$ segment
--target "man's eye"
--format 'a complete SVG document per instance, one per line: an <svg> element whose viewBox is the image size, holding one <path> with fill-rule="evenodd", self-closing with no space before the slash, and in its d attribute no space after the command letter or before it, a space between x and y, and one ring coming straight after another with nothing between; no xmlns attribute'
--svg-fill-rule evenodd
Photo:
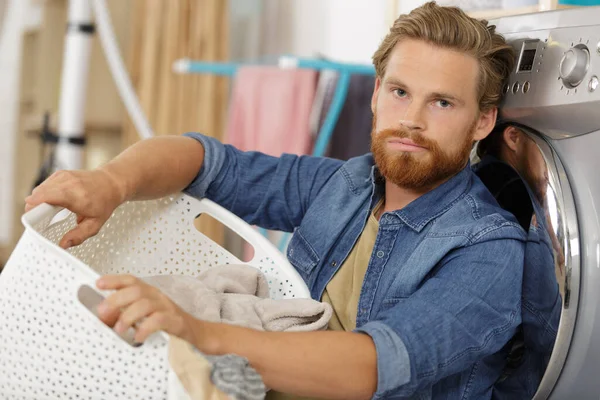
<svg viewBox="0 0 600 400"><path fill-rule="evenodd" d="M452 106L452 104L446 100L440 99L442 100L438 100L437 103L441 108L448 108Z"/></svg>
<svg viewBox="0 0 600 400"><path fill-rule="evenodd" d="M400 97L405 97L407 92L402 89L395 89L394 91L397 96Z"/></svg>

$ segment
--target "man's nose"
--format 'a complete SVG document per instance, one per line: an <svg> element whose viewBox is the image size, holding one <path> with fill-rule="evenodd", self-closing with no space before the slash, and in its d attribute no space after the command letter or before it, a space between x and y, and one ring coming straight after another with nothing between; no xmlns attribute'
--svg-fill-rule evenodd
<svg viewBox="0 0 600 400"><path fill-rule="evenodd" d="M418 131L424 129L423 112L420 106L413 101L407 108L403 116L398 120L399 125L408 130L414 131L414 129Z"/></svg>

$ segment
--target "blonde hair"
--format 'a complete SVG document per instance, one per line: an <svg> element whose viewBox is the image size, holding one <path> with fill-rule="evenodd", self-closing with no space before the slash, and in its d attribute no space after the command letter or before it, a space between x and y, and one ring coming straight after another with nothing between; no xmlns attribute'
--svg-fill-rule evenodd
<svg viewBox="0 0 600 400"><path fill-rule="evenodd" d="M470 17L457 7L442 7L431 1L405 15L401 15L394 23L392 27L373 56L373 61L378 77L383 78L391 52L399 41L406 38L421 40L434 45L466 53L474 57L480 64L479 84L478 85L479 107L480 111L487 111L499 105L502 95L502 88L515 64L515 54L513 49L500 34L496 33L494 25L488 25L487 20L478 20Z"/></svg>

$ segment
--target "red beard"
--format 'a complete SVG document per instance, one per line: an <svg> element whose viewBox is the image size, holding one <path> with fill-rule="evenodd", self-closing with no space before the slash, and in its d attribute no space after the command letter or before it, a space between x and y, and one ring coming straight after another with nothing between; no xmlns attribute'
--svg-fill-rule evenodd
<svg viewBox="0 0 600 400"><path fill-rule="evenodd" d="M451 154L444 152L436 142L417 133L402 129L386 129L376 133L374 127L371 136L372 140L371 149L377 166L384 177L396 185L408 189L422 189L435 186L456 174L464 168L469 158L472 147L475 124L473 124L464 142L458 152ZM409 152L394 151L387 148L387 141L391 138L404 138L412 140L416 145L423 147L427 150L416 154ZM375 126L376 118L373 118L373 127Z"/></svg>

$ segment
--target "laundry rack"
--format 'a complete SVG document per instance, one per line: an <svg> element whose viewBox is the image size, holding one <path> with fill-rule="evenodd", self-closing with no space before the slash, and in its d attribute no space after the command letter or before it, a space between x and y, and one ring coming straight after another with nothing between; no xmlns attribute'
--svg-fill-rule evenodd
<svg viewBox="0 0 600 400"><path fill-rule="evenodd" d="M372 65L368 65L337 62L319 59L301 58L290 56L283 56L278 59L277 65L281 68L288 69L296 68L318 70L330 70L338 72L339 76L328 113L319 132L312 155L319 157L324 156L345 101L350 84L350 78L352 74L375 75L375 70ZM249 65L255 65L255 63L231 63L196 61L188 59L180 59L174 63L173 70L178 73L212 74L233 77L239 68Z"/></svg>
<svg viewBox="0 0 600 400"><path fill-rule="evenodd" d="M278 59L277 65L281 68L288 69L296 68L318 70L326 70L337 71L339 75L333 95L330 107L318 134L312 155L320 158L325 155L348 93L351 75L357 74L374 76L376 72L373 65L368 65L337 62L321 59L302 58L291 56L283 56ZM210 74L233 77L239 68L258 63L231 63L198 61L187 59L180 59L175 62L173 66L174 71L178 73ZM283 252L290 238L289 233L284 233L278 246L279 250ZM261 233L266 236L266 230L260 228Z"/></svg>

